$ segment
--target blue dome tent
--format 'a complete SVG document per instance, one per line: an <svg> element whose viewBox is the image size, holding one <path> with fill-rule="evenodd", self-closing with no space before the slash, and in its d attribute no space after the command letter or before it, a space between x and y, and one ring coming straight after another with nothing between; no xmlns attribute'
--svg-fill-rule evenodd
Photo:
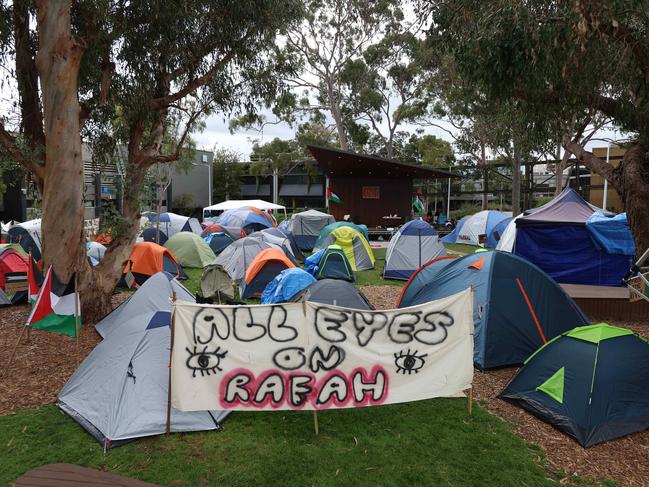
<svg viewBox="0 0 649 487"><path fill-rule="evenodd" d="M533 352L549 340L577 326L588 324L588 320L570 297L548 276L536 266L512 254L494 251L484 251L456 259L439 259L419 269L404 288L398 307L403 308L443 298L464 290L470 286L474 286L474 362L481 369L520 364Z"/></svg>
<svg viewBox="0 0 649 487"><path fill-rule="evenodd" d="M261 296L261 304L273 304L287 302L295 295L317 280L312 275L300 268L290 268L282 271L266 286Z"/></svg>
<svg viewBox="0 0 649 487"><path fill-rule="evenodd" d="M464 224L470 217L470 214L461 218L457 223L454 229L448 234L444 236L441 240L444 243L456 243L457 236L461 230Z"/></svg>
<svg viewBox="0 0 649 487"><path fill-rule="evenodd" d="M496 248L496 247L509 223L512 221L512 217L507 217L496 224L488 235L486 241L484 245L487 248Z"/></svg>

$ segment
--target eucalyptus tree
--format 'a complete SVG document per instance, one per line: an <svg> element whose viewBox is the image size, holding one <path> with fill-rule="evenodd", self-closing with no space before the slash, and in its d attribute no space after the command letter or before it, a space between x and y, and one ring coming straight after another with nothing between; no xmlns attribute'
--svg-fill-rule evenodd
<svg viewBox="0 0 649 487"><path fill-rule="evenodd" d="M631 135L623 160L617 168L595 156L569 134L563 136L562 145L589 168L604 177L621 194L639 253L649 248L649 161L649 31L649 9L647 2L630 0L588 0L560 1L543 0L516 2L501 0L486 2L476 0L422 1L420 15L428 15L432 26L428 34L429 44L439 46L453 58L460 76L493 100L517 100L525 102L530 112L543 119L548 125L571 120L574 113L595 114L609 118L616 128Z"/></svg>
<svg viewBox="0 0 649 487"><path fill-rule="evenodd" d="M92 321L109 311L111 293L120 276L138 232L140 194L147 170L154 165L179 159L195 124L212 111L253 112L258 100L271 98L280 88L280 79L286 77L289 69L281 56L276 56L276 36L302 16L302 1L289 0L162 0L154 2L128 2L124 0L12 0L0 0L0 60L16 110L0 119L0 152L25 167L34 176L42 196L43 259L65 281L78 270L83 314ZM113 242L101 263L92 269L86 260L83 230L83 163L81 153L82 138L93 143L96 159L113 157L112 150L120 143L127 147L121 233L113 236ZM165 140L172 116L182 117L182 130L173 149L165 150Z"/></svg>

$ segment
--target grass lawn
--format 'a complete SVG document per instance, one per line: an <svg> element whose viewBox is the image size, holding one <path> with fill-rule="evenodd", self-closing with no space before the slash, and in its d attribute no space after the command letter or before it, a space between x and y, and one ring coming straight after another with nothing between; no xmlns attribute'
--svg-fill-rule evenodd
<svg viewBox="0 0 649 487"><path fill-rule="evenodd" d="M445 243L444 245L446 249L455 252L463 254L467 254L474 253L479 247L471 245L463 244L449 244Z"/></svg>
<svg viewBox="0 0 649 487"><path fill-rule="evenodd" d="M103 454L102 447L73 421L53 406L20 410L15 415L0 417L0 440L3 450L0 460L0 485L7 485L27 470L46 463L62 462L103 469L163 485L185 486L206 485L246 486L329 485L394 485L541 486L553 484L537 461L540 452L527 446L510 432L506 424L479 407L474 408L473 417L468 417L466 399L437 399L398 405L319 412L320 436L314 436L311 412L275 412L233 413L224 423L224 431L163 436L133 442Z"/></svg>

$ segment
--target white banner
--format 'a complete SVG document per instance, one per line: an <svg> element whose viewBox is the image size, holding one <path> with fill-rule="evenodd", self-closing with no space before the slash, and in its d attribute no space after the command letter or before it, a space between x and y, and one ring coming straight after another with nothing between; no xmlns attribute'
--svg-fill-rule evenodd
<svg viewBox="0 0 649 487"><path fill-rule="evenodd" d="M243 410L258 409L321 409L355 407L404 402L453 395L470 387L473 376L473 328L472 293L471 288L444 299L409 308L381 311L363 311L313 303L292 303L276 305L238 306L209 306L178 301L175 305L174 337L171 368L172 406L181 411L225 409Z"/></svg>

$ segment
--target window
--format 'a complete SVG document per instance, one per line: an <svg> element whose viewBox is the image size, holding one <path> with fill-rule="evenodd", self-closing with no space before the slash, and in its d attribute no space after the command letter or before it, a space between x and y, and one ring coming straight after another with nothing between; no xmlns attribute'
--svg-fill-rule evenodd
<svg viewBox="0 0 649 487"><path fill-rule="evenodd" d="M203 154L202 157L202 161L203 163L207 163L208 162L208 158L207 154Z"/></svg>

